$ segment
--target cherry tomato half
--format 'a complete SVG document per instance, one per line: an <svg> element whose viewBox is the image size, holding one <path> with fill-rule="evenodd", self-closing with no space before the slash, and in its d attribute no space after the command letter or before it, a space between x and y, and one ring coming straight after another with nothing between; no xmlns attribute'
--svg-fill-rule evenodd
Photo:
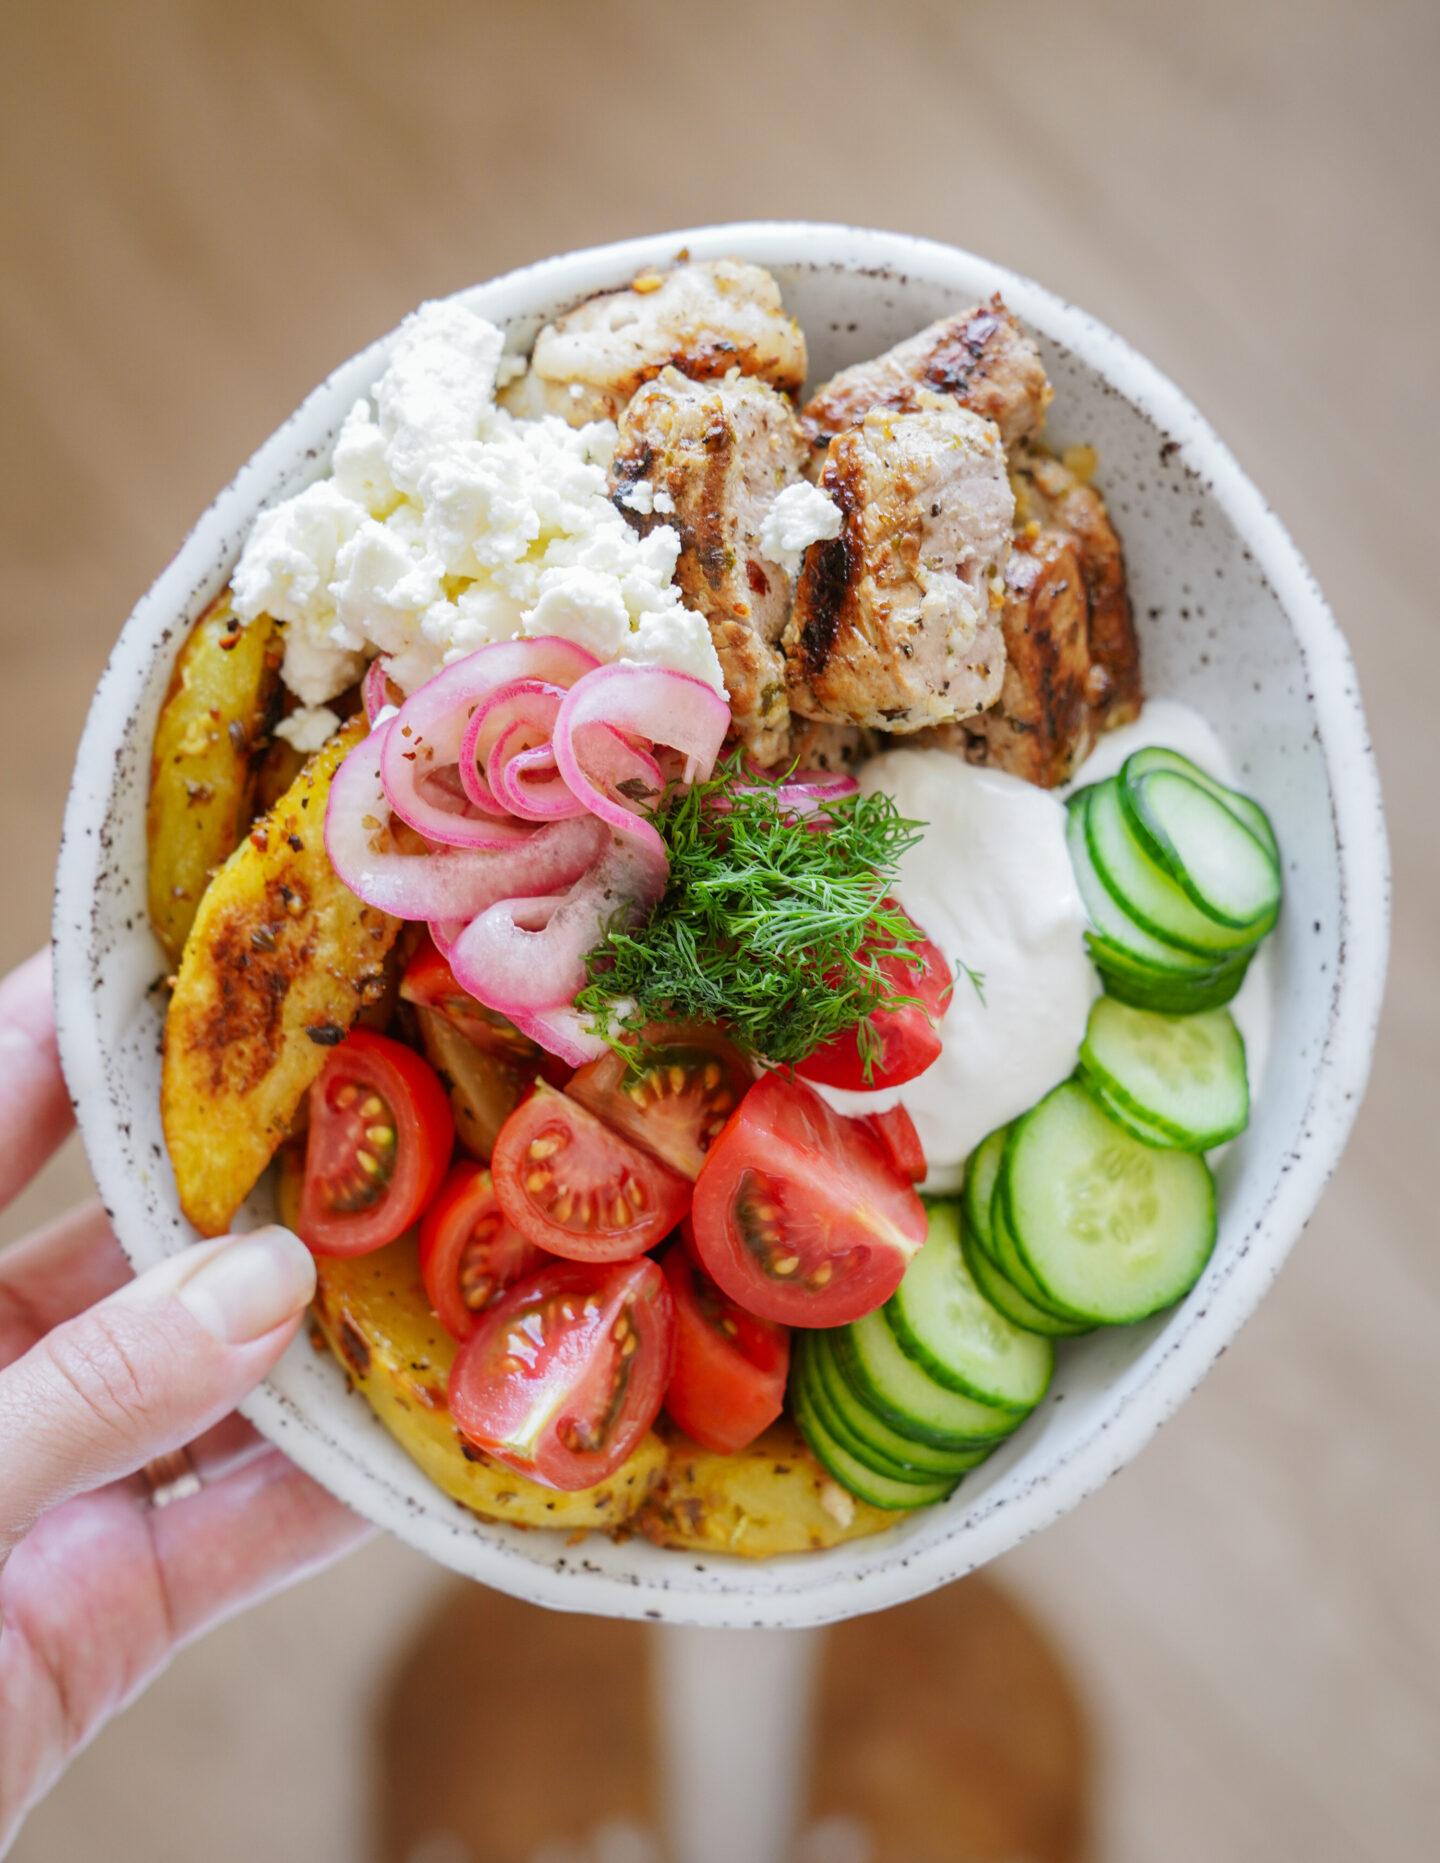
<svg viewBox="0 0 1440 1863"><path fill-rule="evenodd" d="M473 1330L479 1314L511 1284L541 1269L546 1255L504 1219L488 1171L468 1159L456 1161L424 1215L419 1236L420 1273L433 1309L448 1332L463 1342Z"/></svg>
<svg viewBox="0 0 1440 1863"><path fill-rule="evenodd" d="M693 1183L715 1138L751 1084L753 1074L736 1049L719 1031L696 1025L669 1029L651 1028L645 1032L645 1061L638 1069L613 1050L580 1068L566 1086L566 1093L680 1175Z"/></svg>
<svg viewBox="0 0 1440 1863"><path fill-rule="evenodd" d="M394 1240L417 1220L434 1195L449 1164L454 1142L454 1123L445 1090L430 1065L403 1043L358 1027L335 1049L310 1090L305 1177L298 1226L300 1236L316 1254L340 1256L362 1255Z"/></svg>
<svg viewBox="0 0 1440 1863"><path fill-rule="evenodd" d="M631 1453L660 1410L670 1372L674 1339L674 1308L668 1285L655 1261L641 1258L612 1264L556 1262L512 1287L483 1315L455 1361L449 1383L449 1404L457 1427L469 1441L508 1467L550 1487L570 1491L587 1488L609 1477Z"/></svg>
<svg viewBox="0 0 1440 1863"><path fill-rule="evenodd" d="M417 945L400 984L400 997L407 1002L440 1012L473 1044L507 1062L539 1066L544 1057L542 1050L502 1015L481 1003L462 988L446 960L427 932Z"/></svg>
<svg viewBox="0 0 1440 1863"><path fill-rule="evenodd" d="M512 1225L549 1253L580 1261L617 1261L644 1253L670 1232L690 1204L690 1185L630 1143L566 1094L539 1083L532 1095L509 1116L496 1141L490 1166L501 1207Z"/></svg>
<svg viewBox="0 0 1440 1863"><path fill-rule="evenodd" d="M673 1420L695 1443L718 1453L733 1453L746 1447L782 1413L789 1362L789 1334L787 1328L752 1315L727 1298L703 1269L693 1264L682 1245L669 1249L662 1264L675 1303L675 1352L664 1406Z"/></svg>
<svg viewBox="0 0 1440 1863"><path fill-rule="evenodd" d="M859 1041L859 1026L831 1039L798 1063L795 1070L802 1078L838 1088L862 1090L901 1085L923 1073L939 1056L942 1044L937 1028L953 996L954 978L951 966L937 946L923 935L919 942L883 960L880 967L890 986L899 993L918 998L918 1003L874 1014L869 1021L874 1044L871 1070L867 1077ZM891 898L884 903L893 910L901 910Z"/></svg>
<svg viewBox="0 0 1440 1863"><path fill-rule="evenodd" d="M877 1308L892 1294L927 1234L926 1212L912 1185L896 1171L866 1120L837 1116L804 1084L770 1072L754 1085L714 1146L695 1186L692 1217L696 1249L705 1268L725 1293L750 1313L785 1324L812 1327L839 1326Z"/></svg>
<svg viewBox="0 0 1440 1863"><path fill-rule="evenodd" d="M870 1122L883 1150L898 1173L913 1183L920 1183L926 1177L928 1168L922 1145L912 1119L903 1105L897 1105L887 1111L869 1115Z"/></svg>

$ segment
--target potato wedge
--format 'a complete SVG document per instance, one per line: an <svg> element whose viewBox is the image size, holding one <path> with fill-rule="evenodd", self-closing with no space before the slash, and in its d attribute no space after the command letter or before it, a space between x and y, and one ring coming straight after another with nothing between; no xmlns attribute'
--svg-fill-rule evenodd
<svg viewBox="0 0 1440 1863"><path fill-rule="evenodd" d="M448 1495L487 1519L570 1530L619 1528L629 1519L665 1468L666 1449L651 1431L611 1479L589 1490L562 1494L512 1473L463 1441L450 1416L446 1396L449 1373L458 1348L431 1311L420 1276L414 1232L383 1249L360 1257L319 1259L314 1312L323 1335L383 1424L427 1475Z"/></svg>
<svg viewBox="0 0 1440 1863"><path fill-rule="evenodd" d="M878 1533L895 1524L897 1516L852 1497L835 1483L810 1452L794 1424L782 1418L745 1450L729 1455L705 1450L677 1432L669 1435L667 1471L633 1525L657 1545L685 1550L732 1554L757 1559L826 1548L847 1540Z"/></svg>
<svg viewBox="0 0 1440 1863"><path fill-rule="evenodd" d="M244 627L234 615L227 590L202 614L180 654L156 730L147 816L148 902L151 923L172 964L177 966L210 876L238 845L253 815L258 761L266 746L268 715L277 690L282 644L276 624L265 616Z"/></svg>
<svg viewBox="0 0 1440 1863"><path fill-rule="evenodd" d="M337 878L326 857L322 831L330 780L342 759L367 730L363 717L354 719L313 758L283 798L230 856L205 893L182 959L165 1027L161 1101L164 1130L184 1212L204 1236L222 1233L287 1133L300 1100L361 1009L384 994L386 959L400 922L360 902Z"/></svg>

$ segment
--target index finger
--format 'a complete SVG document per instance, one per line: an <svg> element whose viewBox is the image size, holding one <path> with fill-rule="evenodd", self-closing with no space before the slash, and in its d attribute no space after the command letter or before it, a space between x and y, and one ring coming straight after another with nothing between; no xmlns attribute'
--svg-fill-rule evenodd
<svg viewBox="0 0 1440 1863"><path fill-rule="evenodd" d="M51 978L51 954L48 946L0 981L0 1209L14 1199L63 1141L73 1125L73 1116L61 1071L56 1041Z"/></svg>

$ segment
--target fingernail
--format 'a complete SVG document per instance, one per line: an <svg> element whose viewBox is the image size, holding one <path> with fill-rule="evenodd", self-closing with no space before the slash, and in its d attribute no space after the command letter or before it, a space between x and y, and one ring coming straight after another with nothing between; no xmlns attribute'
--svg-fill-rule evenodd
<svg viewBox="0 0 1440 1863"><path fill-rule="evenodd" d="M177 1289L177 1297L203 1327L224 1343L239 1344L257 1339L300 1312L312 1298L315 1285L315 1263L308 1249L291 1231L279 1226L271 1226L236 1238L207 1261Z"/></svg>

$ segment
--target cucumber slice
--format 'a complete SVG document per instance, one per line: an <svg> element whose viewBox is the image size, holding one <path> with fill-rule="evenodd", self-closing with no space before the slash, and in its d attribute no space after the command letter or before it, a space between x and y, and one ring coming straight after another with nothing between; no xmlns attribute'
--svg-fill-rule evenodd
<svg viewBox="0 0 1440 1863"><path fill-rule="evenodd" d="M1243 981L1254 951L1251 947L1207 971L1182 976L1167 974L1138 963L1091 932L1086 934L1086 942L1108 994L1134 1006L1166 1014L1188 1015L1223 1006L1234 998Z"/></svg>
<svg viewBox="0 0 1440 1863"><path fill-rule="evenodd" d="M809 1386L804 1382L791 1394L795 1420L814 1455L836 1482L859 1498L881 1509L902 1510L928 1505L946 1499L958 1483L958 1477L947 1477L924 1483L903 1482L868 1468L837 1443L815 1410Z"/></svg>
<svg viewBox="0 0 1440 1863"><path fill-rule="evenodd" d="M1241 928L1224 923L1201 908L1151 856L1141 844L1121 803L1118 784L1113 778L1091 789L1086 815L1087 842L1096 873L1126 914L1154 937L1213 963L1227 954L1254 943L1258 934L1252 926ZM1236 835L1245 832L1232 822Z"/></svg>
<svg viewBox="0 0 1440 1863"><path fill-rule="evenodd" d="M1251 798L1227 786L1198 767L1178 752L1160 747L1150 747L1131 754L1119 773L1122 788L1126 790L1141 777L1157 770L1169 770L1185 776L1208 790L1250 831L1278 869L1281 864L1279 845L1268 817L1263 808Z"/></svg>
<svg viewBox="0 0 1440 1863"><path fill-rule="evenodd" d="M991 1451L989 1446L964 1450L939 1450L903 1435L863 1406L846 1383L834 1359L827 1332L818 1330L798 1333L795 1344L824 1422L839 1445L868 1467L897 1479L930 1481L955 1477L981 1462Z"/></svg>
<svg viewBox="0 0 1440 1863"><path fill-rule="evenodd" d="M963 1223L961 1239L967 1265L978 1287L987 1300L1016 1326L1046 1337L1077 1336L1094 1330L1089 1322L1064 1320L1029 1300L1015 1288L982 1249L967 1220Z"/></svg>
<svg viewBox="0 0 1440 1863"><path fill-rule="evenodd" d="M930 1204L928 1238L907 1268L900 1286L881 1311L903 1349L937 1384L1023 1418L1042 1398L1053 1374L1054 1354L1048 1339L1017 1327L986 1300L969 1272L961 1245L959 1206L949 1201Z"/></svg>
<svg viewBox="0 0 1440 1863"><path fill-rule="evenodd" d="M870 1449L847 1430L842 1414L834 1407L809 1349L802 1345L792 1360L790 1390L792 1400L808 1406L826 1435L837 1447L874 1475L911 1486L930 1486L941 1480L952 1481L958 1478L959 1470L920 1472Z"/></svg>
<svg viewBox="0 0 1440 1863"><path fill-rule="evenodd" d="M1177 772L1155 771L1116 791L1125 817L1145 851L1163 868L1201 911L1256 940L1273 926L1280 904L1279 868L1245 825L1210 791Z"/></svg>
<svg viewBox="0 0 1440 1863"><path fill-rule="evenodd" d="M1009 1129L1008 1124L991 1132L974 1149L966 1162L962 1198L962 1212L968 1229L980 1249L990 1260L995 1261L990 1230L990 1209L994 1186Z"/></svg>
<svg viewBox="0 0 1440 1863"><path fill-rule="evenodd" d="M1076 792L1067 805L1067 844L1081 897L1095 931L1090 937L1092 949L1098 939L1122 961L1133 964L1158 977L1200 977L1208 975L1218 962L1214 953L1200 954L1178 948L1145 929L1130 915L1101 878L1090 853L1089 808L1096 791L1095 786Z"/></svg>
<svg viewBox="0 0 1440 1863"><path fill-rule="evenodd" d="M1157 1142L1195 1151L1206 1151L1236 1136L1248 1124L1249 1098L1243 1041L1231 1016L1223 1009L1181 1017L1158 1015L1105 997L1094 1004L1080 1052L1080 1069L1101 1087L1107 1099L1125 1110L1127 1125L1132 1118L1161 1135Z"/></svg>
<svg viewBox="0 0 1440 1863"><path fill-rule="evenodd" d="M904 1435L941 1449L960 1450L991 1445L1012 1431L1018 1420L1012 1411L995 1408L938 1385L905 1355L881 1312L873 1312L847 1326L830 1330L836 1364L860 1402Z"/></svg>
<svg viewBox="0 0 1440 1863"><path fill-rule="evenodd" d="M1108 1325L1132 1322L1173 1304L1195 1284L1215 1245L1216 1223L1213 1180L1203 1158L1193 1152L1153 1150L1115 1124L1077 1081L1063 1083L1016 1123L1006 1147L995 1195L1017 1250L1044 1296L1077 1314Z"/></svg>
<svg viewBox="0 0 1440 1863"><path fill-rule="evenodd" d="M1082 1316L1064 1311L1040 1287L1019 1252L1011 1235L997 1177L996 1192L992 1195L991 1231L996 1251L996 1265L1003 1276L1032 1304L1062 1320L1077 1321L1084 1325L1093 1324Z"/></svg>

